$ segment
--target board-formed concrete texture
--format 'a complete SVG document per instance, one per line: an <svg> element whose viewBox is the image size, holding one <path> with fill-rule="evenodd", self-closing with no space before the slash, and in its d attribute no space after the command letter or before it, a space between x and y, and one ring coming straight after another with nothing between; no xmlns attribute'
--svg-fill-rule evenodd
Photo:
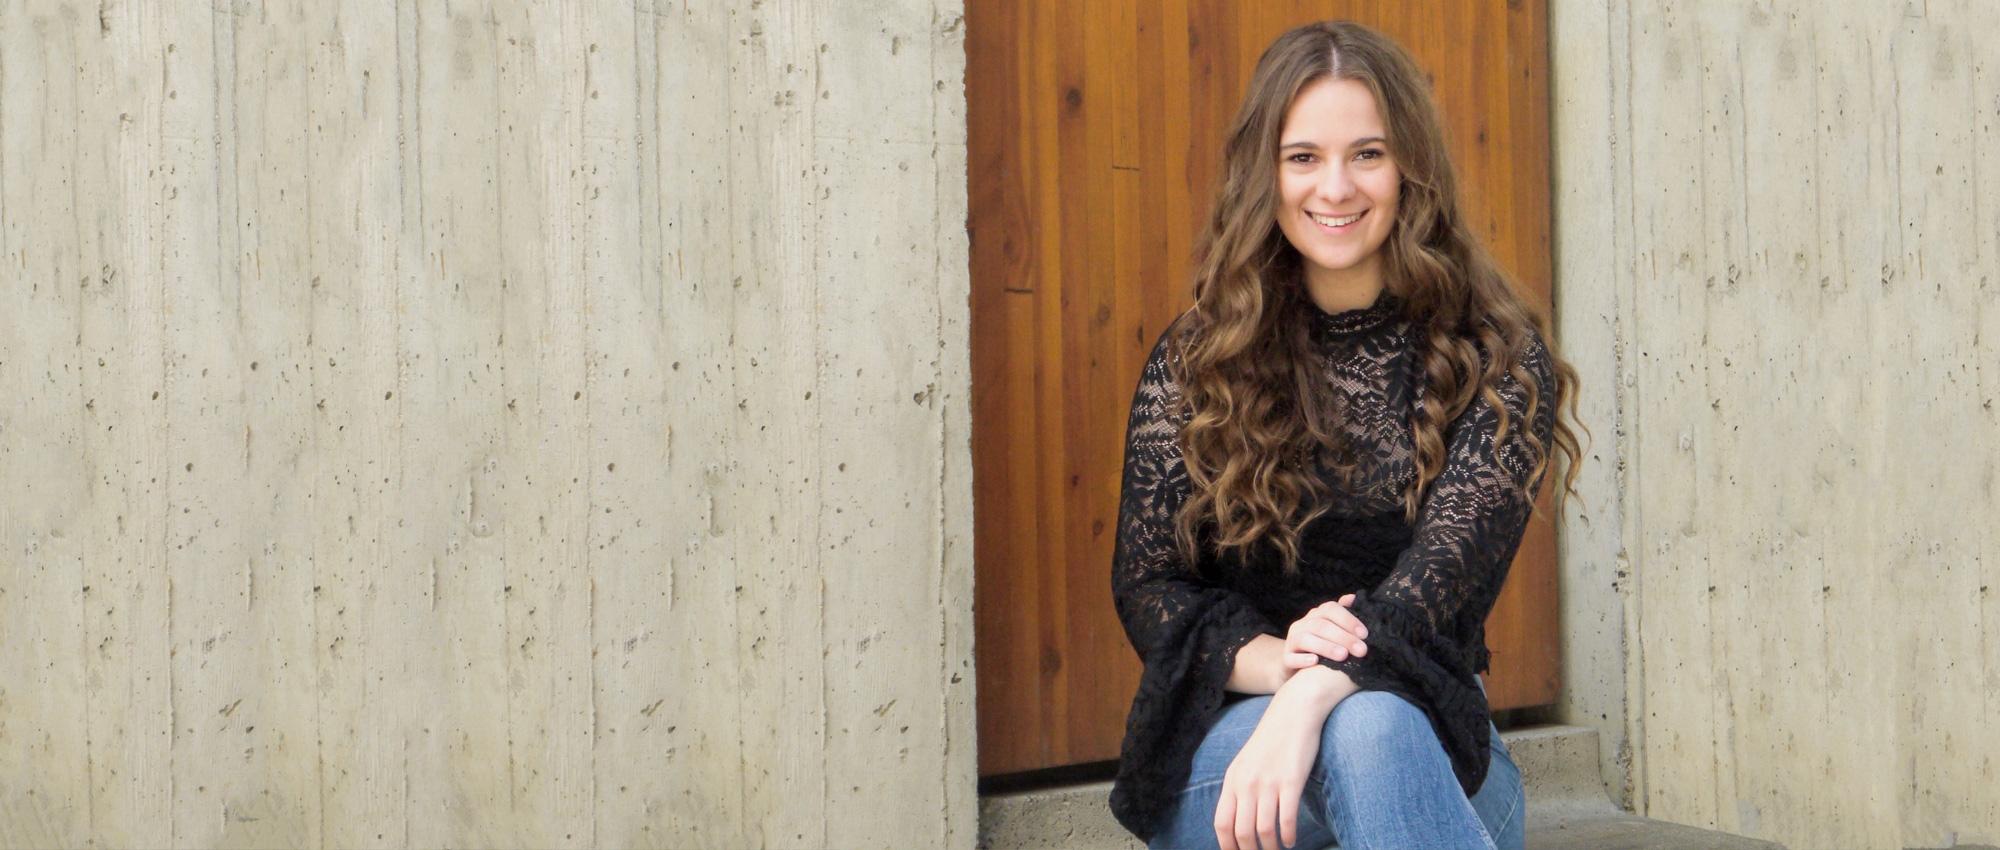
<svg viewBox="0 0 2000 850"><path fill-rule="evenodd" d="M1950 0L1876 2L1555 0L1551 6L1558 336L1583 375L1585 419L1597 433L1582 485L1591 516L1564 524L1565 721L1605 732L1604 767L1642 815L1811 848L1898 848L2000 843L2000 735L2000 539L1990 518L2000 514L2000 191L2000 20L1988 3Z"/></svg>
<svg viewBox="0 0 2000 850"><path fill-rule="evenodd" d="M975 834L963 54L959 0L579 0L562 2L0 0L0 593L0 847L970 847Z"/></svg>

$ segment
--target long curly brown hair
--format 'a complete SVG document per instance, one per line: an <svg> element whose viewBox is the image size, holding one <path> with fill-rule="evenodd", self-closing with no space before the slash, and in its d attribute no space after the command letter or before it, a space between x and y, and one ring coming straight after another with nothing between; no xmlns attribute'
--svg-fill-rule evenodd
<svg viewBox="0 0 2000 850"><path fill-rule="evenodd" d="M1176 521L1178 544L1192 559L1198 527L1210 526L1219 553L1267 540L1281 554L1286 572L1297 571L1300 530L1331 507L1326 484L1298 463L1302 446L1318 446L1342 476L1354 469L1327 395L1317 391L1308 326L1299 319L1310 299L1299 273L1301 258L1276 224L1278 143L1290 105L1305 87L1324 78L1356 80L1371 90L1386 124L1389 151L1402 176L1397 214L1382 248L1384 281L1423 340L1422 378L1426 404L1411 417L1417 475L1403 495L1406 519L1414 523L1426 489L1444 469L1446 428L1480 395L1502 413L1495 453L1505 444L1510 425L1496 387L1510 373L1527 389L1529 421L1542 402L1556 405L1553 447L1522 428L1536 461L1530 481L1540 482L1554 452L1563 453L1567 472L1557 493L1573 493L1579 447L1574 429L1561 420L1564 407L1575 422L1577 373L1557 352L1547 316L1525 304L1466 224L1437 109L1415 61L1394 42L1365 26L1342 21L1303 25L1280 36L1262 55L1226 143L1223 175L1195 256L1194 305L1184 320L1176 375L1191 413L1181 435L1185 464L1194 486ZM1539 332L1554 365L1555 388L1541 387L1521 363L1532 330Z"/></svg>

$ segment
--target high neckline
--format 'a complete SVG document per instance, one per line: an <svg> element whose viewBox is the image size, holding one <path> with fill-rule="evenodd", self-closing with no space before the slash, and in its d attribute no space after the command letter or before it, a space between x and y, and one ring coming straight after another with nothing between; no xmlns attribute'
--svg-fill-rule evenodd
<svg viewBox="0 0 2000 850"><path fill-rule="evenodd" d="M1385 323L1397 313L1401 301L1385 287L1378 295L1376 300L1369 306L1327 313L1309 300L1305 301L1305 308L1314 331L1322 336L1345 336L1373 329Z"/></svg>

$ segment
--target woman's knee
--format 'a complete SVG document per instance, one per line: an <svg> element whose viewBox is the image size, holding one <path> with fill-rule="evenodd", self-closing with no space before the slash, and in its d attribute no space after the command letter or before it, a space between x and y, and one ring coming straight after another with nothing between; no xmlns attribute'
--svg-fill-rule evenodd
<svg viewBox="0 0 2000 850"><path fill-rule="evenodd" d="M1385 761L1406 758L1414 751L1442 748L1423 709L1394 693L1364 690L1350 695L1337 704L1322 729L1322 760L1360 764L1381 764Z"/></svg>

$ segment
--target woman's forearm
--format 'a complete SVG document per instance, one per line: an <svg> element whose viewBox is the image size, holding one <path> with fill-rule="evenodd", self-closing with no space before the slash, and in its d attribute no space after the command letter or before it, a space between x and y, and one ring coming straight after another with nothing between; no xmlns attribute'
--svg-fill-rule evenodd
<svg viewBox="0 0 2000 850"><path fill-rule="evenodd" d="M1275 693L1289 677L1282 663L1285 641L1269 634L1260 634L1238 651L1225 690L1240 693L1262 695Z"/></svg>

